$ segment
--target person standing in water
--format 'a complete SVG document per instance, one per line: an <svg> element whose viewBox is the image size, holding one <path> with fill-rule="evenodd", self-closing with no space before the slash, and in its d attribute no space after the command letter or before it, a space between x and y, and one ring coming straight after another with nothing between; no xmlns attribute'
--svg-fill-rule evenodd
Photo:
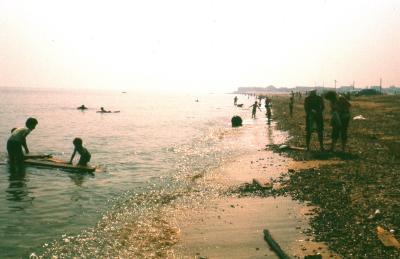
<svg viewBox="0 0 400 259"><path fill-rule="evenodd" d="M265 105L266 113L268 121L268 124L271 120L272 113L271 111L272 103L271 99L267 96L265 98Z"/></svg>
<svg viewBox="0 0 400 259"><path fill-rule="evenodd" d="M253 105L249 106L249 108L252 107L252 118L255 119L256 117L256 111L258 108L261 112L261 109L260 109L257 101L255 101L255 103Z"/></svg>
<svg viewBox="0 0 400 259"><path fill-rule="evenodd" d="M23 163L24 157L22 146L25 150L25 153L28 154L29 152L28 146L26 140L26 138L30 132L34 130L38 123L37 119L31 117L26 120L25 127L13 129L11 135L8 140L7 143L7 149L9 157L9 161L11 165L19 165Z"/></svg>
<svg viewBox="0 0 400 259"><path fill-rule="evenodd" d="M308 151L310 149L310 145L311 135L315 124L317 130L319 143L320 145L320 150L322 151L324 150L323 141L323 133L324 127L323 122L323 118L324 102L322 97L316 94L316 90L311 90L309 96L305 97L304 106L306 114L306 147Z"/></svg>

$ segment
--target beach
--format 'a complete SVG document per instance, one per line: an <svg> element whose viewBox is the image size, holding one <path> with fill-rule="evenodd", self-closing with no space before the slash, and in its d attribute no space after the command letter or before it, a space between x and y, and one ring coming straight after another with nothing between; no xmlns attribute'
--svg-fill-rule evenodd
<svg viewBox="0 0 400 259"><path fill-rule="evenodd" d="M61 170L27 167L23 175L13 175L3 164L0 180L6 191L1 197L2 243L1 255L5 257L58 258L84 257L101 258L278 258L264 238L264 230L268 231L286 254L294 258L303 258L308 255L320 255L324 258L372 257L381 258L397 258L398 250L384 246L376 233L377 226L398 235L396 174L398 170L397 153L393 152L393 145L398 139L397 120L399 105L395 96L351 99L353 115L363 115L367 120L351 121L349 132L349 149L347 153L317 151L316 135L312 137L311 152L304 151L304 119L303 100L296 100L293 119L288 114L288 96L272 96L273 123L267 123L264 112L257 112L256 119L250 119L252 113L247 107L253 103L253 98L239 96L244 108L233 106L233 95L185 96L186 112L175 117L172 124L170 117L182 108L182 96L171 95L163 106L146 106L154 96L134 96L96 92L24 91L7 93L19 95L35 104L33 96L51 96L54 101L47 104L47 108L27 102L21 106L22 114L30 111L39 118L39 125L28 141L35 149L67 158L72 134L80 131L83 124L88 128L84 136L93 155L93 161L104 169L95 175L67 173ZM98 101L122 113L104 115L95 113L92 108L84 112L71 108L73 103L60 105L59 99L67 95L84 98L78 103L88 103L89 108ZM230 119L234 114L243 117L243 127L231 128ZM325 111L325 144L329 146L329 107ZM61 113L72 117L66 128L59 119ZM16 126L21 115L15 118L4 118ZM47 134L56 128L67 135ZM290 150L284 146L297 147ZM137 100L133 106L131 99Z"/></svg>
<svg viewBox="0 0 400 259"><path fill-rule="evenodd" d="M378 235L377 228L380 227L391 233L393 239L399 239L399 226L398 215L399 211L398 174L399 169L398 156L399 130L398 126L400 105L398 95L382 95L384 96L352 97L350 101L352 117L349 128L349 138L346 152L340 152L339 146L337 152L318 152L316 132L314 133L311 152L285 151L282 152L298 161L318 160L323 161L336 161L340 164L325 165L319 168L314 168L290 172L287 179L280 182L287 187L283 192L299 200L309 201L319 208L310 222L317 239L327 243L330 249L345 257L364 258L399 258L399 250L383 241L382 236ZM304 117L303 100L296 99L293 118L288 117L287 98L276 98L275 114L280 118L279 128L288 131L292 137L286 144L296 146L304 146ZM331 128L329 122L330 117L328 104L325 110L325 145L329 146Z"/></svg>
<svg viewBox="0 0 400 259"><path fill-rule="evenodd" d="M302 258L307 259L336 258L400 258L400 188L399 184L400 158L400 1L211 1L70 1L0 1L0 12L0 258L59 259L82 258Z"/></svg>
<svg viewBox="0 0 400 259"><path fill-rule="evenodd" d="M279 143L269 147L281 156L277 156L261 146L253 155L243 156L218 169L214 175L204 181L217 182L237 190L232 192L238 196L222 195L197 209L191 209L177 220L181 239L178 243L178 258L276 258L276 254L271 251L262 237L262 230L267 228L276 235L276 239L286 253L291 257L302 258L307 255L321 254L323 258L399 258L398 250L393 245L387 244L377 232L377 227L383 228L396 239L399 227L397 218L399 202L395 178L399 168L398 160L398 151L394 143L398 142L398 130L395 125L400 107L397 96L380 96L376 97L356 97L351 100L353 117L360 115L367 119L359 121L353 119L349 130L350 138L347 152L317 152L317 141L315 135L312 144L313 151L279 149ZM302 100L296 100L295 117L290 119L287 107L288 98L277 95L274 99L274 115L279 129L288 130L290 135L285 144L304 148L304 113ZM272 194L258 193L238 186L249 186L256 177L268 177L278 189ZM325 114L325 145L330 145L329 109L328 105ZM301 203L293 205L292 197ZM279 200L288 195L289 200Z"/></svg>
<svg viewBox="0 0 400 259"><path fill-rule="evenodd" d="M177 244L177 258L278 258L274 251L270 249L263 237L263 230L268 229L284 251L292 257L301 258L307 255L321 254L325 257L334 258L341 258L328 250L325 244L316 242L312 236L306 234L309 228L308 219L312 213L312 209L309 204L296 202L289 197L269 197L256 192L246 192L241 188L248 184L253 185L253 179L278 179L281 173L300 167L316 166L312 164L297 163L286 157L282 157L262 148L251 155L243 156L218 169L210 176L206 177L204 184L220 184L219 195L214 194L214 198L198 207L183 210L176 218L177 225L180 230L180 239ZM279 188L278 184L275 188Z"/></svg>

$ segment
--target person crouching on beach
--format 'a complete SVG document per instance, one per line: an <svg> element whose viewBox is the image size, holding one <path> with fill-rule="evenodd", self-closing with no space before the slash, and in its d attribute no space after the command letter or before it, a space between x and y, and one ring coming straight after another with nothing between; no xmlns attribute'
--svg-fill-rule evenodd
<svg viewBox="0 0 400 259"><path fill-rule="evenodd" d="M83 142L81 138L75 138L73 141L74 146L74 150L70 160L69 163L72 164L72 162L75 156L76 152L78 152L80 156L80 158L78 164L78 165L85 166L87 165L91 158L91 155L89 151L84 147L83 146Z"/></svg>
<svg viewBox="0 0 400 259"><path fill-rule="evenodd" d="M26 127L18 128L13 128L11 135L8 140L7 143L7 149L9 157L9 161L11 165L19 164L23 164L24 156L22 148L23 146L25 150L26 155L27 153L28 155L29 151L26 141L26 138L29 133L33 130L34 130L36 126L38 123L37 119L31 117L27 119L25 123Z"/></svg>
<svg viewBox="0 0 400 259"><path fill-rule="evenodd" d="M344 96L340 95L333 91L330 91L325 94L324 98L330 101L331 110L332 114L331 120L332 132L332 142L331 146L330 151L334 151L335 146L337 141L339 137L341 138L342 150L344 153L347 140L347 132L350 119L350 108L351 104L348 101Z"/></svg>

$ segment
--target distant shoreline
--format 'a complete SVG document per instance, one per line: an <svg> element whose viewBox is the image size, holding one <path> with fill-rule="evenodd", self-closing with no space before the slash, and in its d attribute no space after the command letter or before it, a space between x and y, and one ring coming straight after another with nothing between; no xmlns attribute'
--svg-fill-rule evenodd
<svg viewBox="0 0 400 259"><path fill-rule="evenodd" d="M400 94L400 87L393 86L389 87L372 86L370 87L357 88L352 86L341 86L336 88L332 87L314 86L316 87L303 86L299 86L291 88L285 87L281 87L270 86L266 87L240 87L235 91L231 94L254 94L258 95L269 94L282 94L294 92L305 93L312 90L316 90L319 92L333 91L342 92L352 92L356 93L366 89L370 89L375 90L384 94Z"/></svg>

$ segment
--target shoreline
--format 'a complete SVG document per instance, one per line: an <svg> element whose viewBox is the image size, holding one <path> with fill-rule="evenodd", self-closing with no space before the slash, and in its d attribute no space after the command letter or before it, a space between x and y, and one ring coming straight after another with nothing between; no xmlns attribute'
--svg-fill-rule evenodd
<svg viewBox="0 0 400 259"><path fill-rule="evenodd" d="M211 199L205 198L196 205L176 209L171 213L175 219L174 223L179 233L177 244L173 246L175 258L277 258L276 254L272 251L263 236L263 230L268 229L287 254L297 258L302 258L307 255L321 254L325 257L334 258L342 258L336 254L330 252L324 243L318 242L312 236L308 222L314 208L305 203L295 201L289 197L274 197L268 190L266 195L260 195L256 192L247 193L242 190L244 186L252 184L254 178L277 181L281 175L289 170L314 167L318 165L319 161L303 162L297 162L289 158L265 149L266 139L265 129L267 125L260 125L258 130L265 134L255 134L259 141L260 145L253 153L235 158L223 164L215 170L195 180L204 186L218 184L217 192L211 195ZM273 131L280 132L274 128Z"/></svg>
<svg viewBox="0 0 400 259"><path fill-rule="evenodd" d="M385 244L377 229L382 228L391 234L394 239L400 240L400 223L397 216L400 211L400 197L397 173L400 168L398 161L400 148L391 143L400 143L400 136L396 121L400 121L400 103L395 96L379 96L377 97L362 97L351 100L353 117L360 114L368 119L364 121L351 121L349 132L348 152L288 151L279 150L277 145L272 145L271 149L285 159L286 168L280 171L282 177L274 178L273 183L282 187L265 196L290 196L295 200L311 206L311 212L307 211L304 218L309 224L309 228L304 230L300 228L300 232L312 234L312 238L304 239L317 242L317 250L315 245L306 246L297 244L298 250L282 246L290 256L303 258L305 255L324 254L323 258L347 258L400 258L400 251ZM188 242L187 246L193 248L179 256L185 258L197 258L222 257L225 252L219 253L217 248L209 248L219 241L224 245L222 251L230 251L229 237L239 235L242 242L250 239L242 233L256 229L260 231L257 221L240 232L236 232L228 227L219 226L220 231L224 232L225 241L209 239L219 230L207 228L204 222L216 224L216 217L229 217L230 204L235 205L233 201L225 202L220 198L202 211L189 214L189 219L199 219L199 225L211 232L199 232L193 223L191 227L184 226L180 229L183 240L178 241L178 245ZM302 100L295 100L295 118L290 118L288 114L288 97L274 96L274 117L277 122L277 129L289 132L290 137L284 144L304 147L304 110ZM249 182L250 178L235 174L238 168L247 167L247 175L251 170L255 175L264 173L270 164L256 167L257 162L265 163L262 148L253 154L263 157L258 160L242 157L232 163L226 174L219 174L225 185L240 186L240 182ZM330 144L329 106L325 111L325 146ZM259 251L261 245L256 245L259 240L253 239L247 250L251 249ZM244 198L250 204L259 198L254 193ZM311 145L312 151L318 148L317 137L313 135ZM267 257L276 258L269 250L264 250L263 258ZM240 221L240 216L231 222L240 227L244 221ZM256 214L260 211L243 213L247 216ZM202 246L192 244L210 240ZM214 212L206 212L209 207L214 208ZM246 255L236 258L250 257L253 252ZM233 242L232 246L236 249L237 243ZM269 249L266 243L262 249ZM240 249L233 254L240 255ZM243 202L243 196L237 200ZM243 203L235 202L242 207ZM190 239L190 235L198 236ZM260 213L260 217L266 213Z"/></svg>

